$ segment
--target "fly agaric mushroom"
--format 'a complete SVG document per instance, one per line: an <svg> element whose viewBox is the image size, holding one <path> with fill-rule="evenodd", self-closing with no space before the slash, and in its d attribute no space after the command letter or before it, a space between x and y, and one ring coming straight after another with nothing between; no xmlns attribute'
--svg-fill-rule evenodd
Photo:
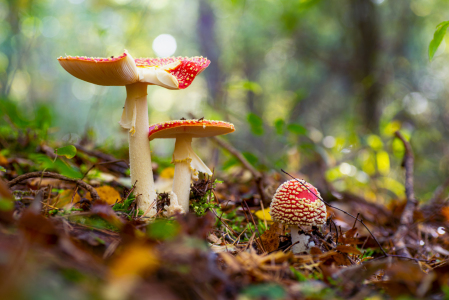
<svg viewBox="0 0 449 300"><path fill-rule="evenodd" d="M122 127L129 130L129 150L131 179L132 183L138 182L134 191L138 196L138 207L151 217L156 215L156 194L154 188L154 182L151 165L150 147L147 137L149 124L148 119L147 92L147 85L158 85L168 89L176 90L187 88L198 74L202 72L211 62L205 58L197 57L148 58L133 59L126 51L118 57L102 58L75 57L69 56L57 58L64 69L72 75L82 80L99 85L108 86L126 86L127 96L121 119L119 123Z"/></svg>
<svg viewBox="0 0 449 300"><path fill-rule="evenodd" d="M280 185L273 197L270 208L270 213L274 221L284 223L290 226L292 243L293 244L292 251L294 253L308 252L310 247L315 244L309 242L310 236L306 234L299 234L299 226L309 228L315 226L323 225L326 221L326 205L319 199L320 195L318 191L315 187L303 180L299 179L292 179Z"/></svg>
<svg viewBox="0 0 449 300"><path fill-rule="evenodd" d="M195 153L191 146L192 138L208 137L226 134L230 133L234 131L234 125L226 122L206 120L198 120L178 120L155 124L150 127L148 137L150 141L157 138L174 138L176 139L172 162L175 166L173 186L173 192L177 195L178 201L186 214L189 210L189 200L191 179L198 180L198 176L199 172L212 175L211 171Z"/></svg>

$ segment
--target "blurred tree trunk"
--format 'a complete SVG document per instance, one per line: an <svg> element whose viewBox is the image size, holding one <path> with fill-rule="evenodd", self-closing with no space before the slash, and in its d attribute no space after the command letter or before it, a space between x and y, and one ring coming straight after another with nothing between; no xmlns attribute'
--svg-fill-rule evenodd
<svg viewBox="0 0 449 300"><path fill-rule="evenodd" d="M355 32L351 32L354 45L353 65L352 72L355 94L359 99L361 106L363 121L366 128L372 131L377 131L380 114L380 106L381 88L379 82L378 74L376 74L376 65L378 61L378 55L380 43L378 28L378 17L377 8L371 0L350 0L352 24Z"/></svg>
<svg viewBox="0 0 449 300"><path fill-rule="evenodd" d="M207 0L199 0L199 15L197 23L197 29L199 33L201 55L207 57L211 62L211 63L207 70L207 76L205 76L210 96L209 103L212 107L219 108L224 107L224 99L223 95L222 84L224 77L219 65L220 50L216 40L215 27L216 20L212 8Z"/></svg>

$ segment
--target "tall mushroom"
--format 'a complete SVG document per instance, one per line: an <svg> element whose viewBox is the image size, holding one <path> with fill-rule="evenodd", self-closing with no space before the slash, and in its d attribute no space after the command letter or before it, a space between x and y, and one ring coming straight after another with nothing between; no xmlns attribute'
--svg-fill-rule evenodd
<svg viewBox="0 0 449 300"><path fill-rule="evenodd" d="M294 253L308 252L311 245L309 242L310 236L304 233L299 234L300 229L299 226L306 230L313 226L323 225L326 221L326 205L319 199L320 195L318 191L315 187L303 180L299 179L292 179L280 185L273 197L270 207L270 213L274 221L283 223L290 225L292 244L293 244L292 251Z"/></svg>
<svg viewBox="0 0 449 300"><path fill-rule="evenodd" d="M157 58L159 59L147 58L133 59L126 49L123 54L117 57L103 58L74 57L70 56L57 58L64 69L72 75L80 79L94 84L106 86L126 86L127 96L121 119L119 123L122 127L129 130L129 148L131 179L132 183L137 182L134 192L138 197L138 207L151 217L156 214L156 194L154 188L154 182L151 165L150 146L147 138L149 125L148 118L147 93L147 85L158 85L168 89L176 90L187 88L198 74L202 72L211 62L204 57L195 57L189 58L185 57Z"/></svg>
<svg viewBox="0 0 449 300"><path fill-rule="evenodd" d="M157 138L176 138L172 164L175 163L175 169L173 187L173 191L176 195L179 203L186 214L189 210L189 200L191 179L198 180L199 171L212 176L212 172L196 154L191 147L192 138L208 137L226 134L230 133L234 131L234 125L223 121L199 120L176 120L155 124L150 127L148 137L150 141Z"/></svg>

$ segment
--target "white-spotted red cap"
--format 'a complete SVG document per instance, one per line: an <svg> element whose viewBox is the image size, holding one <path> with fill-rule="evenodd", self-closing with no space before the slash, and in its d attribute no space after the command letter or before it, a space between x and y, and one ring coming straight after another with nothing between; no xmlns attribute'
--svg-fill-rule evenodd
<svg viewBox="0 0 449 300"><path fill-rule="evenodd" d="M125 51L122 55L116 57L104 58L98 58L79 56L69 56L57 58L59 62L64 69L72 75L82 80L99 85L110 86L123 86L139 82L151 85L158 85L170 89L185 89L192 83L196 76L209 66L210 62L207 58L195 57L143 58L133 59L129 53Z"/></svg>
<svg viewBox="0 0 449 300"><path fill-rule="evenodd" d="M204 137L208 137L226 134L230 133L235 131L233 124L226 122L222 121L206 120L200 120L195 119L191 120L176 120L159 123L151 125L149 129L149 134L148 136L150 141L157 138L176 138L178 135L183 134L189 135L194 138Z"/></svg>
<svg viewBox="0 0 449 300"><path fill-rule="evenodd" d="M273 197L270 208L270 213L274 221L284 223L288 225L301 225L306 226L321 225L326 222L326 205L316 196L320 196L318 190L312 185L301 179L296 180L292 179L280 185Z"/></svg>

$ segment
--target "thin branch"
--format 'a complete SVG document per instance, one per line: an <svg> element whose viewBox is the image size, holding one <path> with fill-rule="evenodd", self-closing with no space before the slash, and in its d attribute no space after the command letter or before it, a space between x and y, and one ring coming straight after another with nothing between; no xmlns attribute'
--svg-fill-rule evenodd
<svg viewBox="0 0 449 300"><path fill-rule="evenodd" d="M242 200L242 201L246 206L246 208L248 212L255 227L255 231L256 230L259 237L260 242L264 251L264 252L268 252L265 249L263 241L262 241L260 233L257 225L255 221L248 205L249 204L245 203L247 202Z"/></svg>
<svg viewBox="0 0 449 300"><path fill-rule="evenodd" d="M90 185L83 181L79 179L68 178L68 177L56 173L48 172L32 172L30 173L24 174L17 177L9 182L8 183L8 187L10 188L15 185L21 182L22 181L32 178L40 178L38 177L47 178L52 178L56 179L70 182L74 183L78 185L82 188L90 193L93 201L97 200L101 200L96 190Z"/></svg>
<svg viewBox="0 0 449 300"><path fill-rule="evenodd" d="M243 154L232 146L221 139L217 137L211 137L212 140L221 147L223 148L236 157L240 162L252 175L256 183L259 195L260 195L262 201L266 203L267 199L264 192L263 183L263 175L258 170L253 167L243 155Z"/></svg>
<svg viewBox="0 0 449 300"><path fill-rule="evenodd" d="M405 191L407 199L407 202L402 213L400 220L400 224L396 232L393 236L393 242L396 246L397 252L400 256L412 257L406 247L404 239L408 232L410 227L413 223L413 214L416 207L417 203L414 193L414 180L413 175L414 161L414 157L412 149L410 144L402 135L399 131L395 131L395 136L401 140L404 145L405 149L404 159L405 175Z"/></svg>

